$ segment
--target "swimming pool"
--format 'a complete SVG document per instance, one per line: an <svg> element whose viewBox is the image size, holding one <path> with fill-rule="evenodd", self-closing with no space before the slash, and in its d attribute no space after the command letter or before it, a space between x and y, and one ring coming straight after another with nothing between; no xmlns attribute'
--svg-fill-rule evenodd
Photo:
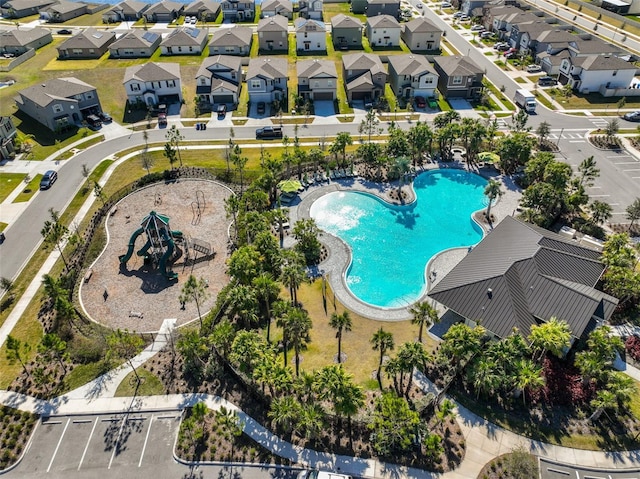
<svg viewBox="0 0 640 479"><path fill-rule="evenodd" d="M347 243L352 253L351 263L345 274L346 283L352 294L365 303L384 308L394 308L405 307L419 299L426 289L425 267L431 257L437 253L449 248L475 245L482 237L482 229L470 218L473 212L482 208L485 203L484 191L487 181L478 175L464 171L447 169L424 172L415 179L413 185L417 198L415 202L401 206L391 205L371 194L352 191L331 192L317 200L311 205L310 214L321 229L338 237Z"/></svg>

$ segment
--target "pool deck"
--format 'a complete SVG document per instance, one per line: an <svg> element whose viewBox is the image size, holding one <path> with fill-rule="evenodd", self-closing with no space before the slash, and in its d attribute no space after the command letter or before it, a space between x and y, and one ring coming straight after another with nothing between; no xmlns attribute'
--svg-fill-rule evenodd
<svg viewBox="0 0 640 479"><path fill-rule="evenodd" d="M331 234L323 233L320 239L327 249L329 255L318 267L319 273L324 274L336 296L345 307L365 317L380 321L402 321L412 318L407 308L379 308L360 301L348 289L344 280L345 272L350 262L351 251L344 242ZM298 195L300 199L289 207L291 225L298 220L309 218L311 205L323 195L337 191L361 191L373 194L384 200L398 204L390 199L389 192L397 188L397 183L375 183L359 177L332 180L327 184L312 186ZM500 175L494 170L475 171L485 178L493 178L502 182L504 194L491 209L497 225L504 217L514 214L521 197L521 190L512 182L511 178ZM426 270L428 290L450 271L468 252L468 248L456 248L440 252L429 261ZM428 164L417 173L442 167L464 169L464 164L460 162L450 162L442 165ZM415 197L412 187L405 185L402 189L409 194L408 203ZM492 228L488 224L480 224L486 235ZM289 236L285 242L286 247L294 242ZM445 309L436 303L441 314ZM420 300L427 299L426 294Z"/></svg>

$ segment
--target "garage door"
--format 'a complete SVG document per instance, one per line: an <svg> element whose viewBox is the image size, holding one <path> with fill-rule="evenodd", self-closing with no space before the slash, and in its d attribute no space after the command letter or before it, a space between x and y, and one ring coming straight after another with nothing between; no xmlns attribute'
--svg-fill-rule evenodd
<svg viewBox="0 0 640 479"><path fill-rule="evenodd" d="M352 94L352 100L363 100L365 97L370 96L370 92L354 91Z"/></svg>
<svg viewBox="0 0 640 479"><path fill-rule="evenodd" d="M318 93L314 93L314 100L333 100L333 93L331 92L316 92Z"/></svg>
<svg viewBox="0 0 640 479"><path fill-rule="evenodd" d="M234 103L233 95L215 95L217 96L213 96L213 103Z"/></svg>

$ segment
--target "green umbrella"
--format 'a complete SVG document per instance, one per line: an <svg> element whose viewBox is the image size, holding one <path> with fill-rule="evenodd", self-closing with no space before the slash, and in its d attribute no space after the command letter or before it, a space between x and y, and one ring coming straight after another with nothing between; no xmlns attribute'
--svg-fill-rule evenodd
<svg viewBox="0 0 640 479"><path fill-rule="evenodd" d="M498 154L491 152L482 152L478 154L478 158L479 160L484 162L496 164L500 162L500 157Z"/></svg>
<svg viewBox="0 0 640 479"><path fill-rule="evenodd" d="M296 192L303 188L301 182L297 180L287 179L289 180L284 180L279 183L278 187L282 192L287 193L291 193Z"/></svg>

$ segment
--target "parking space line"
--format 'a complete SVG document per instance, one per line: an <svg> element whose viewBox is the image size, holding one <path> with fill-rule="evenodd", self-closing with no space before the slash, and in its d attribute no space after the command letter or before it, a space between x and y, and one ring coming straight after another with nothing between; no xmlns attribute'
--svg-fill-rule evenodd
<svg viewBox="0 0 640 479"><path fill-rule="evenodd" d="M61 444L68 426L70 422L70 418L68 418L64 428L54 451L47 469L47 473L49 472L54 461L59 448Z"/></svg>
<svg viewBox="0 0 640 479"><path fill-rule="evenodd" d="M627 170L623 170L623 172L629 172L640 171L640 169L625 169Z"/></svg>
<svg viewBox="0 0 640 479"><path fill-rule="evenodd" d="M583 140L570 140L569 143L584 143L587 141Z"/></svg>
<svg viewBox="0 0 640 479"><path fill-rule="evenodd" d="M83 419L81 420L72 420L73 424L81 424L90 423L93 421L90 419Z"/></svg>
<svg viewBox="0 0 640 479"><path fill-rule="evenodd" d="M142 462L146 448L152 425L154 417L155 416L151 415L148 426L147 432L143 446L139 462L138 467L141 467Z"/></svg>
<svg viewBox="0 0 640 479"><path fill-rule="evenodd" d="M119 429L118 434L114 443L113 450L109 463L108 468L109 469L111 468L113 460L115 456L116 451L118 450L118 446L124 426L128 418L124 417L123 417L121 421L121 425Z"/></svg>
<svg viewBox="0 0 640 479"><path fill-rule="evenodd" d="M94 424L88 439L85 446L80 462L78 466L79 471L81 467L86 454L91 440L98 422L99 418L97 416L94 422L94 423Z"/></svg>

